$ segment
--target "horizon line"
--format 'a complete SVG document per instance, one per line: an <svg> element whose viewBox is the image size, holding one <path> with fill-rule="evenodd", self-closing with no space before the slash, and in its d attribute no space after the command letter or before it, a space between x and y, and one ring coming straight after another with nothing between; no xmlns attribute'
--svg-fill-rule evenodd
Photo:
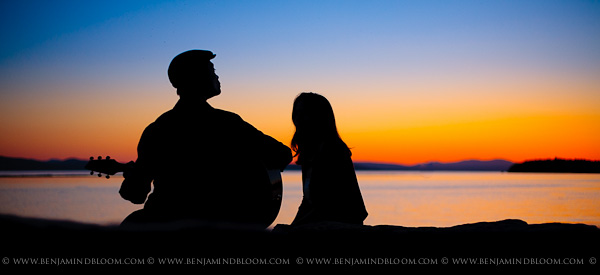
<svg viewBox="0 0 600 275"><path fill-rule="evenodd" d="M364 163L383 164L387 165L410 166L414 166L418 165L435 163L446 164L458 163L462 162L475 161L483 162L500 161L504 161L512 163L521 163L530 161L549 160L579 160L596 161L600 161L600 160L589 159L585 158L564 158L554 156L556 157L542 158L529 158L524 160L520 162L511 161L504 158L481 159L473 158L466 158L462 160L454 161L443 161L435 160L420 162L414 164L410 164L402 163L381 161L365 160L353 160L354 163ZM57 158L42 159L36 158L20 157L1 155L0 156L1 157L27 160L43 162L56 161L66 161L70 160L87 161L90 159L88 158L73 157ZM295 164L293 161L289 164Z"/></svg>

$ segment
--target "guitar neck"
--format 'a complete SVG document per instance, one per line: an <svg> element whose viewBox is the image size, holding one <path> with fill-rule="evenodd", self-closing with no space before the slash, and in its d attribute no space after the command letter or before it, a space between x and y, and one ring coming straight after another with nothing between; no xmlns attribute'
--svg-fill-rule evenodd
<svg viewBox="0 0 600 275"><path fill-rule="evenodd" d="M123 172L129 168L129 164L120 163L115 160L108 157L102 160L102 157L98 157L98 159L94 159L93 156L87 164L86 163L85 169L92 171L91 174L98 172L100 177L103 173L107 175L107 179L111 175L113 175L119 172Z"/></svg>

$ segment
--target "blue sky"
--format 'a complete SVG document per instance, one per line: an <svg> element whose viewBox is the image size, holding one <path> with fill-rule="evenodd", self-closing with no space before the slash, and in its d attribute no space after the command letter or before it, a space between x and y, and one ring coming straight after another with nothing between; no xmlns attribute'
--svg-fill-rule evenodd
<svg viewBox="0 0 600 275"><path fill-rule="evenodd" d="M434 63L439 70L466 70L470 67L507 67L517 62L523 70L555 69L587 72L598 69L600 34L598 1L6 1L2 4L2 49L0 59L3 71L14 65L32 64L31 59L52 64L63 63L68 67L71 62L82 75L131 66L139 69L144 63L164 70L164 65L174 54L190 48L210 48L219 55L220 61L243 66L240 70L248 71L250 66L290 73L318 66L323 74L359 70L351 68L364 66L372 72L405 71L407 67L431 67ZM287 70L275 70L275 66L282 66Z"/></svg>

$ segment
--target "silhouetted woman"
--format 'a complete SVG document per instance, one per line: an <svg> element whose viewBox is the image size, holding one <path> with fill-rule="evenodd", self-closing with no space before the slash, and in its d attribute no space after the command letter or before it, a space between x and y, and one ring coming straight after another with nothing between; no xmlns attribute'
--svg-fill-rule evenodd
<svg viewBox="0 0 600 275"><path fill-rule="evenodd" d="M357 224L361 224L368 215L362 198L351 157L350 150L340 137L337 130L333 110L328 100L321 95L313 93L301 93L295 100L293 107L292 119L296 129L291 143L292 149L298 158L296 163L302 166L303 199L292 225L323 221L333 221Z"/></svg>

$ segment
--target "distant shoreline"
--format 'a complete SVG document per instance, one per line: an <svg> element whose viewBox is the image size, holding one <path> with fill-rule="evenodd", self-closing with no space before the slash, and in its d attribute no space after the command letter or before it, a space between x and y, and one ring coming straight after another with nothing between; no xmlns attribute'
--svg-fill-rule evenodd
<svg viewBox="0 0 600 275"><path fill-rule="evenodd" d="M0 170L0 178L46 178L50 177L54 178L71 177L89 177L90 173L85 170Z"/></svg>
<svg viewBox="0 0 600 275"><path fill-rule="evenodd" d="M369 162L354 162L355 169L363 171L507 171L514 163L504 160L491 160L487 161L473 160L448 163L432 162L408 166L396 164ZM65 160L55 160L43 161L32 159L16 158L0 156L0 171L36 171L45 170L49 171L60 170L85 170L84 166L89 161L73 158ZM300 170L300 167L292 163L285 170Z"/></svg>
<svg viewBox="0 0 600 275"><path fill-rule="evenodd" d="M525 162L512 165L508 170L508 172L516 172L539 173L600 173L600 161L594 161L582 159L572 159L574 160L555 158L553 159L549 159L525 161Z"/></svg>
<svg viewBox="0 0 600 275"><path fill-rule="evenodd" d="M431 162L409 166L396 164L371 162L354 162L356 171L481 171L549 173L600 173L600 161L596 161L581 159L567 159L555 158L549 159L532 160L521 163L514 163L504 160L490 160L486 161L476 160L469 160L449 163ZM43 161L32 159L16 158L0 156L0 172L15 171L87 171L84 167L88 161L80 159L73 158L65 160L55 160ZM290 171L301 170L298 165L292 163L285 169ZM54 173L47 173L47 176L58 176ZM44 176L42 175L33 175L25 174L21 176ZM6 177L12 175L0 174L0 177ZM18 173L13 173L13 176L18 176ZM70 172L66 174L72 176Z"/></svg>

